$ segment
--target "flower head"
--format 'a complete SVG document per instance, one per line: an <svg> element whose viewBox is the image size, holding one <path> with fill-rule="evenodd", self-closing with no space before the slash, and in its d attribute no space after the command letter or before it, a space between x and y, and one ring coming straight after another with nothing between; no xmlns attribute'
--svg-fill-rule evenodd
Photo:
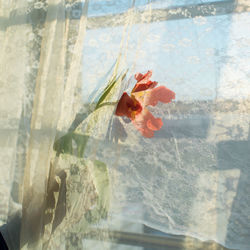
<svg viewBox="0 0 250 250"><path fill-rule="evenodd" d="M150 105L155 107L159 101L165 103L169 103L173 99L175 99L175 93L169 89L164 86L155 87L158 83L149 79L152 75L152 71L149 71L145 74L138 73L134 76L137 81L132 91L130 97L125 91L119 101L115 113L118 116L127 116L131 120L133 124L141 133L145 137L149 138L154 136L154 131L160 130L163 124L161 118L155 118L152 114L146 107Z"/></svg>
<svg viewBox="0 0 250 250"><path fill-rule="evenodd" d="M139 114L142 110L142 107L139 101L136 100L135 97L131 96L131 97L125 92L124 92L119 101L117 106L115 114L118 116L125 116L131 119L134 119L138 113Z"/></svg>

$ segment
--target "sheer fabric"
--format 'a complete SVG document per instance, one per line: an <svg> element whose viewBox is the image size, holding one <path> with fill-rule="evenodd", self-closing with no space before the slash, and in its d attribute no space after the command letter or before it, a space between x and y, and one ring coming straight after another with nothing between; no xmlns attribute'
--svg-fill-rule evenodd
<svg viewBox="0 0 250 250"><path fill-rule="evenodd" d="M65 133L73 120L76 112L80 105L79 89L81 89L80 72L81 53L86 25L86 12L88 3L86 3L80 20L69 20L66 7L67 1L1 1L1 45L1 88L2 92L1 103L1 136L2 148L1 152L4 162L1 168L3 175L1 179L1 197L1 211L2 221L6 221L12 214L13 207L21 205L22 209L21 246L39 249L44 245L41 236L44 230L47 189L50 181L54 178L52 168L57 168L53 164L53 146L57 132ZM67 2L72 5L75 2Z"/></svg>
<svg viewBox="0 0 250 250"><path fill-rule="evenodd" d="M0 107L1 125L1 141L0 216L1 224L10 223L18 211L22 211L20 218L20 238L14 236L13 241L20 241L21 249L83 249L89 247L84 235L94 228L105 229L99 236L103 238L107 229L123 230L123 221L144 224L167 233L197 237L203 241L213 240L227 247L245 249L250 245L250 199L249 195L250 109L249 66L250 38L248 30L250 5L245 1L163 1L66 1L62 0L28 1L0 0L0 46L1 103ZM135 82L133 75L138 72L145 72L150 69L154 72L152 79L176 92L176 101L170 104L161 104L149 110L156 116L163 119L164 126L151 139L144 138L127 119L113 115L122 92L132 90ZM119 78L118 83L106 97L106 105L93 108L110 78L127 71L125 79ZM189 249L189 241L182 247ZM103 248L112 248L103 243Z"/></svg>

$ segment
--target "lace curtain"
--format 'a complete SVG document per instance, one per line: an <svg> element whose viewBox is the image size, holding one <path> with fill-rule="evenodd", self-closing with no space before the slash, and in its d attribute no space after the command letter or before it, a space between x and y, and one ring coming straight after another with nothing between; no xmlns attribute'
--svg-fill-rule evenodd
<svg viewBox="0 0 250 250"><path fill-rule="evenodd" d="M250 37L248 32L250 7L248 1L94 1L75 1L57 0L31 1L0 0L0 70L1 102L0 109L1 135L0 222L6 226L2 230L10 249L91 249L84 236L94 228L102 229L97 237L104 238L107 229L124 230L124 224L129 222L147 225L166 233L190 236L206 241L213 240L229 248L246 249L250 244L250 199L249 195L250 109L249 67ZM144 138L128 120L114 115L116 104L124 91L130 92L135 82L133 74L153 70L152 79L176 92L176 100L169 104L160 104L149 109L155 116L162 118L164 126L151 138ZM117 84L105 97L107 102L94 109L109 80L116 76ZM101 240L102 248L112 248ZM183 242L184 249L189 249L189 242Z"/></svg>
<svg viewBox="0 0 250 250"><path fill-rule="evenodd" d="M86 26L86 14L88 2L83 9L79 20L70 19L66 8L68 4L74 4L74 2L55 1L1 1L1 88L2 92L1 103L1 136L2 148L1 152L3 161L1 183L1 220L5 221L12 217L12 212L16 207L21 205L22 210L21 233L21 246L30 241L31 248L39 249L42 243L39 242L39 237L44 229L45 203L50 174L53 155L53 145L58 132L65 133L69 127L80 105L81 73L81 54Z"/></svg>

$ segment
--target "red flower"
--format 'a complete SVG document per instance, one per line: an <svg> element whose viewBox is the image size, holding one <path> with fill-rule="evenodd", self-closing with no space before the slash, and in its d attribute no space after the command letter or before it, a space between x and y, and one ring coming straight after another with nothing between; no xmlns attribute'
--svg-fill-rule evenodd
<svg viewBox="0 0 250 250"><path fill-rule="evenodd" d="M131 97L125 92L124 92L119 101L117 106L115 114L118 116L126 116L131 119L134 119L137 114L138 114L142 111L142 107L141 105L133 96Z"/></svg>
<svg viewBox="0 0 250 250"><path fill-rule="evenodd" d="M158 83L154 81L155 82L150 81L149 79L152 75L152 71L149 71L145 74L137 73L135 76L135 80L136 78L137 82L134 87L132 91L132 93L146 90L152 88L154 88Z"/></svg>
<svg viewBox="0 0 250 250"><path fill-rule="evenodd" d="M143 136L149 138L154 136L154 131L160 130L163 124L161 118L155 118L152 114L146 107L150 105L153 106L157 105L158 102L169 103L173 99L175 99L175 93L164 86L160 86L156 88L154 88L157 84L157 82L153 82L149 79L152 75L152 71L149 71L145 74L138 73L134 76L137 81L131 93L131 98L125 91L123 94L118 103L115 113L118 116L126 116L130 118L135 127L140 131Z"/></svg>

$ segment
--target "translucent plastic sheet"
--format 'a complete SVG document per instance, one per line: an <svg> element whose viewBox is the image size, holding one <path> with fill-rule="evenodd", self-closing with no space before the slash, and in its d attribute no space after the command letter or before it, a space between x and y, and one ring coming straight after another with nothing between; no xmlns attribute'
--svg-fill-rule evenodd
<svg viewBox="0 0 250 250"><path fill-rule="evenodd" d="M250 244L250 183L249 179L250 145L250 86L249 79L250 27L249 4L245 1L86 1L65 1L59 0L37 1L2 1L0 3L0 76L1 98L0 112L1 132L0 143L1 147L0 210L1 230L11 249L90 249L84 236L95 228L104 250L113 248L103 243L107 230L124 231L124 223L143 224L170 234L191 236L204 241L212 240L229 248L247 249ZM118 117L114 114L117 102L124 91L130 93L136 81L133 76L138 72L145 73L152 69L152 80L176 93L176 99L171 103L148 107L153 115L162 119L164 126L150 138L145 138L126 117ZM118 80L108 93L104 90L113 75ZM189 242L183 242L183 248L190 249Z"/></svg>

